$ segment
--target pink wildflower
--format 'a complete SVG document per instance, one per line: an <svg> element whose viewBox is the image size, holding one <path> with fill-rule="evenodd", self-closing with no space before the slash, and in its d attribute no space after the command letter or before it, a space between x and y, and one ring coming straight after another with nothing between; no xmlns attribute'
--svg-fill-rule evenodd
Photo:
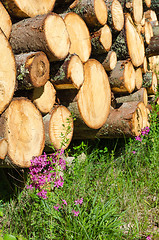
<svg viewBox="0 0 159 240"><path fill-rule="evenodd" d="M67 205L66 199L65 201L63 198L62 202L63 200L63 204Z"/></svg>
<svg viewBox="0 0 159 240"><path fill-rule="evenodd" d="M79 215L79 211L75 211L73 208L72 213L75 215L73 216L78 216Z"/></svg>
<svg viewBox="0 0 159 240"><path fill-rule="evenodd" d="M83 198L75 200L75 205L80 204L84 203L83 202Z"/></svg>
<svg viewBox="0 0 159 240"><path fill-rule="evenodd" d="M152 238L152 236L148 236L147 235L146 240L151 240Z"/></svg>

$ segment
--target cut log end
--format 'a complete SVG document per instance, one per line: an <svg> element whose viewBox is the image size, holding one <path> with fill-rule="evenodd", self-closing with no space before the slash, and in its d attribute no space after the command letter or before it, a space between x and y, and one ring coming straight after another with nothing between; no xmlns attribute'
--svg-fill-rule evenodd
<svg viewBox="0 0 159 240"><path fill-rule="evenodd" d="M41 113L45 114L49 112L50 112L53 107L55 103L56 95L56 91L54 87L51 83L52 82L48 81L47 82L43 87L39 88L35 88L33 91L32 100L35 105L40 111Z"/></svg>
<svg viewBox="0 0 159 240"><path fill-rule="evenodd" d="M2 0L2 1L7 7L7 9L10 13L13 16L21 18L28 17L34 17L34 16L46 14L52 10L54 6L55 2L55 0L46 1L48 0L40 1L40 2L36 0L29 0L26 2L25 2L22 0L11 0L13 1L7 0Z"/></svg>
<svg viewBox="0 0 159 240"><path fill-rule="evenodd" d="M78 89L82 86L84 79L84 71L83 64L79 57L77 55L73 55L75 56L72 56L67 70L67 77L69 80L69 77L74 87Z"/></svg>
<svg viewBox="0 0 159 240"><path fill-rule="evenodd" d="M119 1L118 0L114 0L112 3L112 6L111 10L112 14L113 26L115 30L120 31L121 31L124 25L124 18L123 9Z"/></svg>
<svg viewBox="0 0 159 240"><path fill-rule="evenodd" d="M104 0L94 0L94 8L96 16L98 21L101 25L105 25L107 21L107 8L105 3Z"/></svg>
<svg viewBox="0 0 159 240"><path fill-rule="evenodd" d="M0 139L0 159L5 159L6 155L7 155L8 147L7 141L4 139Z"/></svg>
<svg viewBox="0 0 159 240"><path fill-rule="evenodd" d="M126 15L126 24L125 22L126 28L126 37L128 49L130 57L132 62L135 67L138 67L143 63L144 59L145 51L144 44L143 40L141 36L137 31L134 25L133 24L132 20L130 16L131 15Z"/></svg>
<svg viewBox="0 0 159 240"><path fill-rule="evenodd" d="M106 71L112 71L115 67L117 63L117 57L116 52L112 51L109 51L109 52L106 58L102 63L103 66Z"/></svg>
<svg viewBox="0 0 159 240"><path fill-rule="evenodd" d="M133 0L133 14L134 20L136 23L140 23L142 19L143 15L143 4L142 0Z"/></svg>
<svg viewBox="0 0 159 240"><path fill-rule="evenodd" d="M0 1L0 27L4 33L7 38L9 38L11 32L12 24L11 19L8 13Z"/></svg>
<svg viewBox="0 0 159 240"><path fill-rule="evenodd" d="M5 132L6 138L8 142L8 155L11 162L17 166L24 167L30 167L31 163L30 162L33 156L38 156L42 153L44 146L45 139L44 132L44 127L42 117L40 113L32 103L28 100L24 98L20 98L12 101L7 110L5 116L7 120L6 125Z"/></svg>
<svg viewBox="0 0 159 240"><path fill-rule="evenodd" d="M15 88L16 76L16 69L14 56L10 45L6 37L0 28L0 51L1 55L0 66L0 114L4 111L12 99L14 92Z"/></svg>
<svg viewBox="0 0 159 240"><path fill-rule="evenodd" d="M100 41L105 50L108 51L110 50L112 43L112 34L110 29L106 24L103 28L102 26L101 32Z"/></svg>
<svg viewBox="0 0 159 240"><path fill-rule="evenodd" d="M84 82L78 93L77 99L79 111L84 121L88 127L96 129L100 128L105 122L109 113L110 106L111 102L111 94L110 87L107 75L102 65L98 61L94 59L90 59L85 63L84 68Z"/></svg>
<svg viewBox="0 0 159 240"><path fill-rule="evenodd" d="M47 115L43 118L44 120L45 131L46 139L46 145L49 146L53 145L56 149L66 149L70 143L72 139L73 133L73 120L70 112L66 107L62 106L57 106L59 107L56 107Z"/></svg>
<svg viewBox="0 0 159 240"><path fill-rule="evenodd" d="M142 86L143 81L142 76L142 70L143 69L139 68L137 70L136 68L135 75L135 86L136 90L139 90Z"/></svg>
<svg viewBox="0 0 159 240"><path fill-rule="evenodd" d="M70 54L74 54L75 53L79 56L82 61L82 62L86 62L89 58L91 53L91 45L90 34L88 29L85 23L81 17L76 14L71 12L66 15L64 19L70 37L71 45L69 51Z"/></svg>
<svg viewBox="0 0 159 240"><path fill-rule="evenodd" d="M54 58L52 55L52 59L49 59L52 61L57 59L60 60L64 59L67 55L70 47L70 42L69 37L65 24L63 20L59 15L55 14L50 14L46 19L45 23L45 27L44 27L47 41L51 51L54 55Z"/></svg>

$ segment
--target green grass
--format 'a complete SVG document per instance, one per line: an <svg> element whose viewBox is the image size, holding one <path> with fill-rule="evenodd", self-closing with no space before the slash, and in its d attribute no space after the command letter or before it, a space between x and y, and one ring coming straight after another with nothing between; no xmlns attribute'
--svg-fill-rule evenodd
<svg viewBox="0 0 159 240"><path fill-rule="evenodd" d="M148 135L143 138L142 142L131 139L120 141L115 140L111 141L97 141L93 143L82 143L71 146L68 152L69 155L74 156L73 162L67 166L67 170L64 173L64 187L53 192L50 191L46 200L40 200L35 193L24 188L8 200L3 199L0 203L0 219L1 235L3 236L7 233L16 236L21 235L27 239L53 239L65 240L76 239L89 239L94 240L117 239L145 239L149 234L154 239L159 239L159 124L157 115L158 109L155 109L151 117L151 129ZM61 204L63 198L69 204L58 211L54 209L54 205ZM75 206L74 201L79 198L83 198L83 204ZM72 209L79 211L78 217L73 216ZM136 152L134 155L132 151Z"/></svg>

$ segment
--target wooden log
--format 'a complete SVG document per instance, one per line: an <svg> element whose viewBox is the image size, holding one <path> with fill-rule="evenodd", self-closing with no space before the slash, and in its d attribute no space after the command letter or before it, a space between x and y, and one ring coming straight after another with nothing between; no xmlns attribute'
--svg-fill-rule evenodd
<svg viewBox="0 0 159 240"><path fill-rule="evenodd" d="M155 72L146 72L143 76L143 87L144 87L146 88L149 95L152 94L156 94L157 90L157 84L158 86L157 80L157 76Z"/></svg>
<svg viewBox="0 0 159 240"><path fill-rule="evenodd" d="M0 1L0 27L4 33L7 38L9 39L10 33L11 33L12 23L10 16Z"/></svg>
<svg viewBox="0 0 159 240"><path fill-rule="evenodd" d="M63 60L67 55L69 50L70 44L69 36L67 31L66 26L62 18L58 15L54 13L49 13L51 14L42 15L32 18L25 19L15 24L13 24L12 29L10 40L11 45L15 54L26 52L37 51L42 51L46 54L50 61Z"/></svg>
<svg viewBox="0 0 159 240"><path fill-rule="evenodd" d="M19 89L31 89L31 88L44 86L48 79L49 79L50 65L46 55L42 52L31 52L29 53L24 53L17 55L15 55L16 64L17 74L17 80L16 84L17 84L16 88Z"/></svg>
<svg viewBox="0 0 159 240"><path fill-rule="evenodd" d="M55 2L54 11L55 12L59 14L64 12L68 10L68 8L72 5L73 7L73 2L75 5L74 1L75 2L74 0L65 0L61 1L57 1Z"/></svg>
<svg viewBox="0 0 159 240"><path fill-rule="evenodd" d="M112 50L113 50L116 52L118 60L125 60L130 57L132 62L135 67L138 67L143 63L144 59L145 52L144 43L143 39L140 33L138 33L137 29L134 24L129 14L126 14L125 17L125 29L123 29L117 37L115 41L112 46Z"/></svg>
<svg viewBox="0 0 159 240"><path fill-rule="evenodd" d="M101 62L103 66L106 71L112 71L115 67L117 63L117 57L116 52L112 51L109 51L107 55L106 55L104 60Z"/></svg>
<svg viewBox="0 0 159 240"><path fill-rule="evenodd" d="M158 17L159 16L159 3L158 3L158 0L151 0L151 6L150 6L150 9L148 11L153 11L155 14L153 14L154 15L156 14L156 17ZM145 6L144 11L148 9ZM152 14L152 13L151 13Z"/></svg>
<svg viewBox="0 0 159 240"><path fill-rule="evenodd" d="M42 114L46 114L51 111L55 103L56 97L56 91L54 87L50 81L47 81L45 85L42 87L38 88L34 88L32 92L32 94L30 94L30 100L32 101Z"/></svg>
<svg viewBox="0 0 159 240"><path fill-rule="evenodd" d="M43 120L41 114L37 109L28 99L24 98L14 98L6 110L1 116L0 119L0 127L1 131L0 132L1 137L7 140L8 146L7 155L2 164L8 164L24 168L28 168L31 164L30 160L31 160L33 156L37 156L41 155L43 150L45 141L44 130Z"/></svg>
<svg viewBox="0 0 159 240"><path fill-rule="evenodd" d="M72 139L73 133L73 119L69 110L64 106L54 106L54 107L48 114L43 117L43 120L45 128L45 144L50 147L51 145L56 149L66 149L69 145Z"/></svg>
<svg viewBox="0 0 159 240"><path fill-rule="evenodd" d="M8 148L8 144L6 140L6 139L0 137L0 159L4 160L7 154Z"/></svg>
<svg viewBox="0 0 159 240"><path fill-rule="evenodd" d="M77 98L78 108L84 122L91 128L97 129L101 127L104 123L106 120L109 113L110 106L111 102L111 95L110 86L109 82L108 77L101 63L94 59L89 59L84 65L84 82L78 93Z"/></svg>
<svg viewBox="0 0 159 240"><path fill-rule="evenodd" d="M75 8L71 7L71 11L72 11L79 15L85 22L89 28L94 29L98 29L107 23L107 8L105 3L104 0L91 0L89 1L85 0L81 0L77 2L76 1Z"/></svg>
<svg viewBox="0 0 159 240"><path fill-rule="evenodd" d="M126 35L126 40L129 53L130 57L132 62L135 67L138 67L143 63L144 59L145 51L144 44L143 40L141 36L137 31L135 27L129 14L127 14L126 17L125 21Z"/></svg>
<svg viewBox="0 0 159 240"><path fill-rule="evenodd" d="M56 89L66 89L75 88L79 89L83 83L84 79L84 75L83 64L80 58L75 54L69 54L62 64L60 63L54 64L56 63L51 64L51 66L50 73L51 77L50 81L52 82Z"/></svg>
<svg viewBox="0 0 159 240"><path fill-rule="evenodd" d="M141 65L142 73L146 73L148 69L148 64L146 56L144 58L143 64Z"/></svg>
<svg viewBox="0 0 159 240"><path fill-rule="evenodd" d="M82 61L82 62L86 62L89 58L91 53L91 45L90 34L88 29L85 23L82 18L75 13L72 12L65 15L64 19L67 29L70 38L71 44L69 51L70 54L74 54L74 53L78 55Z"/></svg>
<svg viewBox="0 0 159 240"><path fill-rule="evenodd" d="M137 91L126 96L124 96L116 98L116 102L119 104L120 102L120 104L126 102L135 102L133 101L143 102L145 106L147 106L148 100L148 96L146 88L141 88L141 89Z"/></svg>
<svg viewBox="0 0 159 240"><path fill-rule="evenodd" d="M150 9L151 10L149 10L145 12L144 13L145 18L149 20L150 21L157 21L156 9L155 11L154 11Z"/></svg>
<svg viewBox="0 0 159 240"><path fill-rule="evenodd" d="M115 68L110 72L109 80L111 88L111 90L115 93L121 94L130 93L135 89L135 70L131 62L131 61L124 60L122 61L118 61Z"/></svg>
<svg viewBox="0 0 159 240"><path fill-rule="evenodd" d="M107 20L108 24L111 28L114 34L114 31L121 31L124 26L124 17L123 8L120 2L121 1L115 0L104 0L106 4L108 11L108 18Z"/></svg>
<svg viewBox="0 0 159 240"><path fill-rule="evenodd" d="M131 12L132 12L134 22L138 24L141 22L143 15L143 1L141 0L126 0L126 4L125 5L127 9Z"/></svg>
<svg viewBox="0 0 159 240"><path fill-rule="evenodd" d="M155 56L159 55L159 34L158 36L154 36L152 37L148 46L146 49L146 56L148 57Z"/></svg>
<svg viewBox="0 0 159 240"><path fill-rule="evenodd" d="M143 81L142 74L142 70L140 67L136 69L135 72L135 89L138 90L142 87Z"/></svg>
<svg viewBox="0 0 159 240"><path fill-rule="evenodd" d="M151 0L144 0L145 5L144 6L146 5L146 7L150 8L151 4Z"/></svg>
<svg viewBox="0 0 159 240"><path fill-rule="evenodd" d="M74 134L73 139L85 139L106 138L119 138L137 136L141 133L141 129L143 128L143 123L147 122L147 126L148 124L148 116L145 115L146 111L147 111L145 106L143 102L125 102L117 109L115 109L111 108L110 111L109 115L105 123L100 129L96 130L97 129L92 129L85 125L78 117L75 113L76 119L74 123ZM75 109L76 102L70 104L71 106L71 110ZM145 120L142 119L145 117Z"/></svg>
<svg viewBox="0 0 159 240"><path fill-rule="evenodd" d="M0 28L0 53L1 57L0 66L0 114L4 111L12 99L14 92L15 88L16 76L16 70L15 59L13 54L12 49L8 41L8 40Z"/></svg>
<svg viewBox="0 0 159 240"><path fill-rule="evenodd" d="M112 43L112 34L110 29L108 25L105 25L105 26L101 28L97 31L91 34L92 53L92 55L104 54L105 53L109 51L111 47Z"/></svg>
<svg viewBox="0 0 159 240"><path fill-rule="evenodd" d="M159 74L159 56L151 56L153 57L149 57L148 60L149 69L150 71L155 72L158 74Z"/></svg>
<svg viewBox="0 0 159 240"><path fill-rule="evenodd" d="M42 0L44 1L40 2L36 0L27 0L27 2L25 2L22 0L2 0L1 2L3 3L5 7L9 12L12 16L20 18L29 17L34 17L38 15L47 14L47 13L52 11L55 3L55 0L51 0L47 1L48 0Z"/></svg>
<svg viewBox="0 0 159 240"><path fill-rule="evenodd" d="M146 44L149 44L151 39L153 36L153 29L151 23L149 21L145 21L144 32L144 36Z"/></svg>

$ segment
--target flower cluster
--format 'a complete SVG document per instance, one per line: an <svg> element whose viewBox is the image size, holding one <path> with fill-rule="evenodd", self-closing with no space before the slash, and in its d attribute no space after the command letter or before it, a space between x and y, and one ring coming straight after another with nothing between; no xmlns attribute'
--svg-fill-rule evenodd
<svg viewBox="0 0 159 240"><path fill-rule="evenodd" d="M142 142L143 139L142 136L144 137L146 134L147 136L150 130L149 127L144 127L146 128L141 129L141 134L140 135L135 137L135 140Z"/></svg>
<svg viewBox="0 0 159 240"><path fill-rule="evenodd" d="M62 199L62 204L60 205L61 204L56 204L56 206L54 206L54 209L58 211L61 209L63 209L63 206L66 205L67 206L68 205L66 201L67 200ZM79 199L78 199L74 201L75 205L79 205L77 204L81 205L83 202L83 198ZM78 216L79 215L79 211L75 211L73 208L71 212L73 213L73 216Z"/></svg>
<svg viewBox="0 0 159 240"><path fill-rule="evenodd" d="M39 157L34 157L31 161L31 167L29 168L30 172L29 172L31 180L31 183L28 187L27 185L27 189L34 189L34 188L39 191L37 194L38 196L44 198L42 199L46 199L47 197L47 191L43 189L47 184L53 182L54 186L54 188L56 187L58 188L63 186L64 180L62 176L60 175L60 171L65 170L66 168L66 163L64 159L62 158L63 150L61 151L57 151L57 152L50 155L49 157L48 157L45 152L44 155L40 155Z"/></svg>

